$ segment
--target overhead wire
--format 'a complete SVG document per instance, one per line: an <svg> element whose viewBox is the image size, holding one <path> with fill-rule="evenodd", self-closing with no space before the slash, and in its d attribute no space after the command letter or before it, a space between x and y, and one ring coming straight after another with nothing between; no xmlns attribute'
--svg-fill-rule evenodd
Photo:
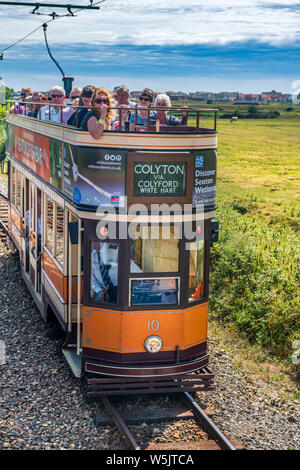
<svg viewBox="0 0 300 470"><path fill-rule="evenodd" d="M11 48L18 44L43 27L44 24L47 24L57 19L59 19L63 17L67 17L74 16L74 12L75 14L83 10L83 8L78 8L80 9L74 10L73 14L68 13L63 15L57 15L56 12L54 17L54 13L50 14L46 14L44 15L51 16L52 16L52 18L39 26L32 31L21 38L1 51L0 52L0 56L6 51ZM94 6L95 6L102 3L106 1L107 0L100 0L100 1L93 3L95 2L90 3ZM39 13L39 15L43 15L41 14ZM39 5L42 6L42 5L43 4Z"/></svg>

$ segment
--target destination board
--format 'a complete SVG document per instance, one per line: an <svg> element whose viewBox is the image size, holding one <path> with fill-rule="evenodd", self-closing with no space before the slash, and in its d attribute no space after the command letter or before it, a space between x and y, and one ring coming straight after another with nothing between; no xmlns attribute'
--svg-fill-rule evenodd
<svg viewBox="0 0 300 470"><path fill-rule="evenodd" d="M176 162L156 161L152 162L134 161L133 195L136 197L143 196L143 197L147 196L164 197L168 196L177 197L182 197L186 195L187 163L185 162Z"/></svg>

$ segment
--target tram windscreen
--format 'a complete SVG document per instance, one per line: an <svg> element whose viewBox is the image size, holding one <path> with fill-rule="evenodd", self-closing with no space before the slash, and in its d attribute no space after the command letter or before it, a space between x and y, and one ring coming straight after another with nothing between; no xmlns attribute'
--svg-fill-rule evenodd
<svg viewBox="0 0 300 470"><path fill-rule="evenodd" d="M190 243L189 250L189 276L188 295L188 299L190 303L196 301L200 299L204 296L204 240L199 240L194 242Z"/></svg>
<svg viewBox="0 0 300 470"><path fill-rule="evenodd" d="M130 268L131 272L158 273L174 273L178 272L179 266L179 234L176 233L176 228L173 226L139 226L137 229L137 239L131 239L131 264Z"/></svg>
<svg viewBox="0 0 300 470"><path fill-rule="evenodd" d="M131 303L132 306L143 305L173 305L178 304L178 299L179 283L177 278L162 278L158 279L130 279Z"/></svg>

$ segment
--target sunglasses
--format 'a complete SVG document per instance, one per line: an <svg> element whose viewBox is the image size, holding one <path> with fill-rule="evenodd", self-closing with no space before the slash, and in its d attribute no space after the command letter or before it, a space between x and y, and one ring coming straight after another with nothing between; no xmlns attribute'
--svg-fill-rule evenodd
<svg viewBox="0 0 300 470"><path fill-rule="evenodd" d="M21 96L26 96L28 94L26 93L21 93Z"/></svg>
<svg viewBox="0 0 300 470"><path fill-rule="evenodd" d="M71 96L71 99L76 99L80 97L80 95L74 95L76 96Z"/></svg>
<svg viewBox="0 0 300 470"><path fill-rule="evenodd" d="M150 98L142 96L140 96L139 99L140 101L144 101L149 102L151 101Z"/></svg>
<svg viewBox="0 0 300 470"><path fill-rule="evenodd" d="M82 92L82 95L80 95L84 98L91 98L93 93L92 91L85 91L87 92Z"/></svg>
<svg viewBox="0 0 300 470"><path fill-rule="evenodd" d="M102 103L107 104L108 104L108 99L103 99L97 98L99 99L95 99L94 102L98 104Z"/></svg>
<svg viewBox="0 0 300 470"><path fill-rule="evenodd" d="M52 98L61 98L65 95L59 94L52 94L52 96L51 94Z"/></svg>

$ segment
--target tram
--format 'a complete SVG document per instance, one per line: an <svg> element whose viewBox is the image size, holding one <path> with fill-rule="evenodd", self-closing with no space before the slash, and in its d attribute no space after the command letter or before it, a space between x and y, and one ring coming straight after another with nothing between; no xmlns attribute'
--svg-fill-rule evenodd
<svg viewBox="0 0 300 470"><path fill-rule="evenodd" d="M120 391L125 383L136 384L149 381L155 382L155 391L164 390L168 380L178 383L185 390L183 378L194 374L193 387L203 390L212 388L207 340L210 248L218 233L218 225L215 219L216 201L216 171L217 149L216 110L188 109L188 124L176 126L148 125L144 128L108 130L96 141L88 132L67 125L44 121L24 115L7 114L7 156L9 160L9 233L19 252L22 276L44 320L54 315L65 335L62 351L75 376L85 375L96 378L99 394L110 383L118 384ZM202 112L214 113L212 127L200 127Z"/></svg>

